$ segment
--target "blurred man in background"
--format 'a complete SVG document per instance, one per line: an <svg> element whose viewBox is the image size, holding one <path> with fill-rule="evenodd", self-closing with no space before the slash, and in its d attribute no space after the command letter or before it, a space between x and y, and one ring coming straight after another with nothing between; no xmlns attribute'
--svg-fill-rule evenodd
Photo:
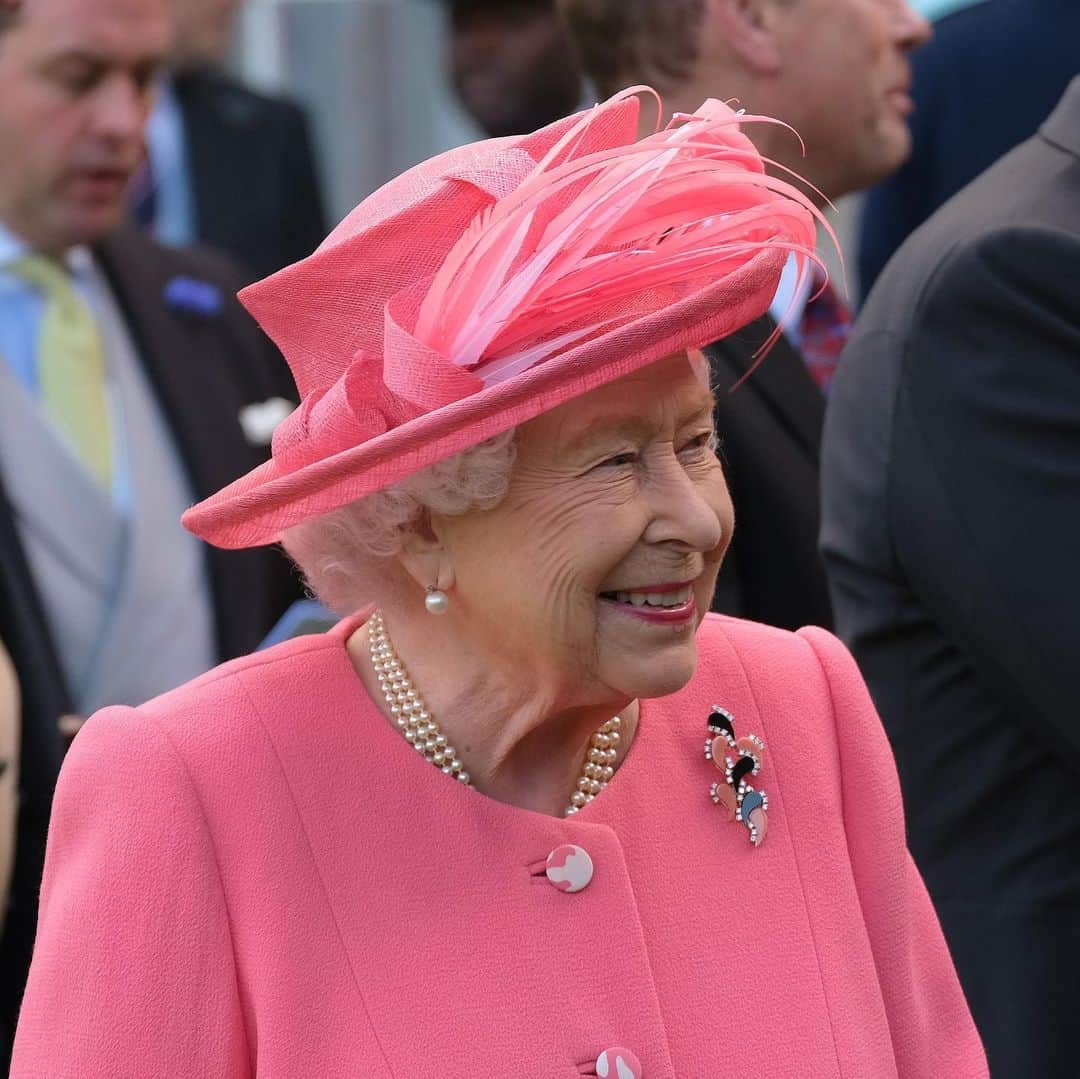
<svg viewBox="0 0 1080 1079"><path fill-rule="evenodd" d="M1075 1020L1080 982L1080 683L1076 673L1080 628L1080 78L1036 135L1015 149L935 213L891 259L859 319L830 400L823 447L823 544L840 631L859 662L895 750L905 801L910 848L934 900L995 1079L1075 1079L1080 1070Z"/></svg>
<svg viewBox="0 0 1080 1079"><path fill-rule="evenodd" d="M917 107L912 119L913 153L901 169L869 192L863 209L858 252L858 270L861 293L866 296L882 268L904 239L940 206L1005 153L1034 133L1064 92L1071 78L1080 72L1080 3L1074 0L953 0L952 7L935 25L934 40L914 56L912 97Z"/></svg>
<svg viewBox="0 0 1080 1079"><path fill-rule="evenodd" d="M693 112L706 98L735 99L751 113L776 117L793 126L806 143L805 158L796 137L782 125L746 124L744 130L765 157L799 173L831 200L863 188L899 167L910 151L910 52L929 37L929 25L902 0L559 0L590 76L604 95L633 84L652 83L663 94L665 120L676 112ZM790 265L769 317L708 349L719 399L716 416L738 523L718 586L716 609L791 629L806 624L831 625L832 617L823 565L818 554L818 456L827 390L851 320L837 293L821 279L797 285ZM756 351L775 329L779 318L785 331L759 370L732 396L727 391L751 368ZM656 124L656 106L644 99L643 131Z"/></svg>
<svg viewBox="0 0 1080 1079"><path fill-rule="evenodd" d="M198 243L224 250L253 280L309 255L324 238L327 226L308 122L302 108L287 99L256 93L223 70L241 0L170 0L175 24L167 74L162 80L148 129L148 161L136 178L131 195L133 215L141 226L149 229L162 241L176 246Z"/></svg>
<svg viewBox="0 0 1080 1079"><path fill-rule="evenodd" d="M234 655L252 650L298 590L283 557L274 552L211 552L178 525L185 507L266 459L273 421L288 411L293 388L283 362L233 297L237 276L215 257L160 248L134 231L120 230L128 184L143 154L143 128L172 30L166 0L6 0L0 8L0 639L11 656L21 689L20 807L12 893L0 947L0 1072L9 1046L31 949L51 796L66 742L86 714L105 704L139 703Z"/></svg>
<svg viewBox="0 0 1080 1079"><path fill-rule="evenodd" d="M493 137L522 134L540 128L578 110L582 100L583 82L580 67L566 30L557 13L554 0L448 0L450 15L449 65L452 84L463 106L486 134Z"/></svg>

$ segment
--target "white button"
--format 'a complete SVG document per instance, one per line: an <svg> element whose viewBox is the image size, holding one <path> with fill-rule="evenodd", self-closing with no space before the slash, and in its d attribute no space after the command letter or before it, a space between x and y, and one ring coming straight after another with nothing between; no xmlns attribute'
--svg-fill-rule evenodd
<svg viewBox="0 0 1080 1079"><path fill-rule="evenodd" d="M631 1051L621 1047L615 1047L604 1051L597 1060L596 1067L597 1076L601 1079L643 1079L643 1070L639 1060Z"/></svg>
<svg viewBox="0 0 1080 1079"><path fill-rule="evenodd" d="M568 893L580 892L590 884L594 873L594 867L591 857L583 848L575 845L564 845L553 850L546 860L546 877L555 888Z"/></svg>

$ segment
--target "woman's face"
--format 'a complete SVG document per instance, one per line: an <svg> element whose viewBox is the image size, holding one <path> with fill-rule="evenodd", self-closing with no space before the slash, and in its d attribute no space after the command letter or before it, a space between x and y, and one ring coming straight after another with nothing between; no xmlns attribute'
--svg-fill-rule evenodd
<svg viewBox="0 0 1080 1079"><path fill-rule="evenodd" d="M685 355L680 353L558 408L518 428L517 456L508 495L495 510L434 520L454 574L452 602L455 620L479 656L522 674L522 681L563 707L586 706L612 699L663 696L686 684L696 662L695 631L710 604L719 567L733 531L733 510L721 467L711 446L713 398Z"/></svg>

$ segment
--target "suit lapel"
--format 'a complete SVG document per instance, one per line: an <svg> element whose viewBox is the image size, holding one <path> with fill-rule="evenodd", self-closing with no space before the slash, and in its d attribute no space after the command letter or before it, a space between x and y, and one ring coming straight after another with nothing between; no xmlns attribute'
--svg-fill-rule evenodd
<svg viewBox="0 0 1080 1079"><path fill-rule="evenodd" d="M266 349L252 322L231 297L232 286L221 283L228 278L221 267L212 279L196 282L211 290L222 289L222 310L208 313L190 309L191 303L166 300L166 290L177 282L190 284L190 260L173 254L130 231L120 231L96 251L125 317L197 500L205 498L264 461L269 447L249 443L240 422L241 409L268 396L291 396L284 364ZM289 600L299 594L279 552L230 551L205 547L216 610L219 655L227 659L254 648Z"/></svg>
<svg viewBox="0 0 1080 1079"><path fill-rule="evenodd" d="M819 454L825 407L823 396L807 370L802 357L781 332L769 353L734 395L733 406L737 403L738 393L753 392L764 398L776 415L815 460ZM754 365L754 354L776 327L775 321L767 314L743 329L705 349L713 371L716 392L724 396Z"/></svg>
<svg viewBox="0 0 1080 1079"><path fill-rule="evenodd" d="M235 479L237 463L251 460L252 449L245 441L237 413L232 423L222 422L229 400L209 400L216 392L212 384L216 362L227 364L227 348L227 336L220 332L221 315L174 310L164 298L170 282L176 280L170 260L163 258L161 250L133 232L121 230L95 250L133 336L142 366L147 372L184 463L196 497L202 499ZM208 422L208 413L215 413L213 422Z"/></svg>
<svg viewBox="0 0 1080 1079"><path fill-rule="evenodd" d="M1041 135L1047 140L1074 155L1080 158L1080 78L1076 78L1070 85L1062 99L1040 129Z"/></svg>

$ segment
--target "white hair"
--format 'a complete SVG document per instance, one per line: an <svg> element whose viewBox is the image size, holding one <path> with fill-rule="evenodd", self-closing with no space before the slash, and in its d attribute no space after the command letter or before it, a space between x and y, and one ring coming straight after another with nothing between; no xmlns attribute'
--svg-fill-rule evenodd
<svg viewBox="0 0 1080 1079"><path fill-rule="evenodd" d="M387 488L286 530L281 537L285 549L304 575L308 588L323 604L339 614L348 614L374 600L379 579L386 576L386 563L401 551L408 536L432 513L450 517L497 507L508 491L515 456L514 429L438 463Z"/></svg>

